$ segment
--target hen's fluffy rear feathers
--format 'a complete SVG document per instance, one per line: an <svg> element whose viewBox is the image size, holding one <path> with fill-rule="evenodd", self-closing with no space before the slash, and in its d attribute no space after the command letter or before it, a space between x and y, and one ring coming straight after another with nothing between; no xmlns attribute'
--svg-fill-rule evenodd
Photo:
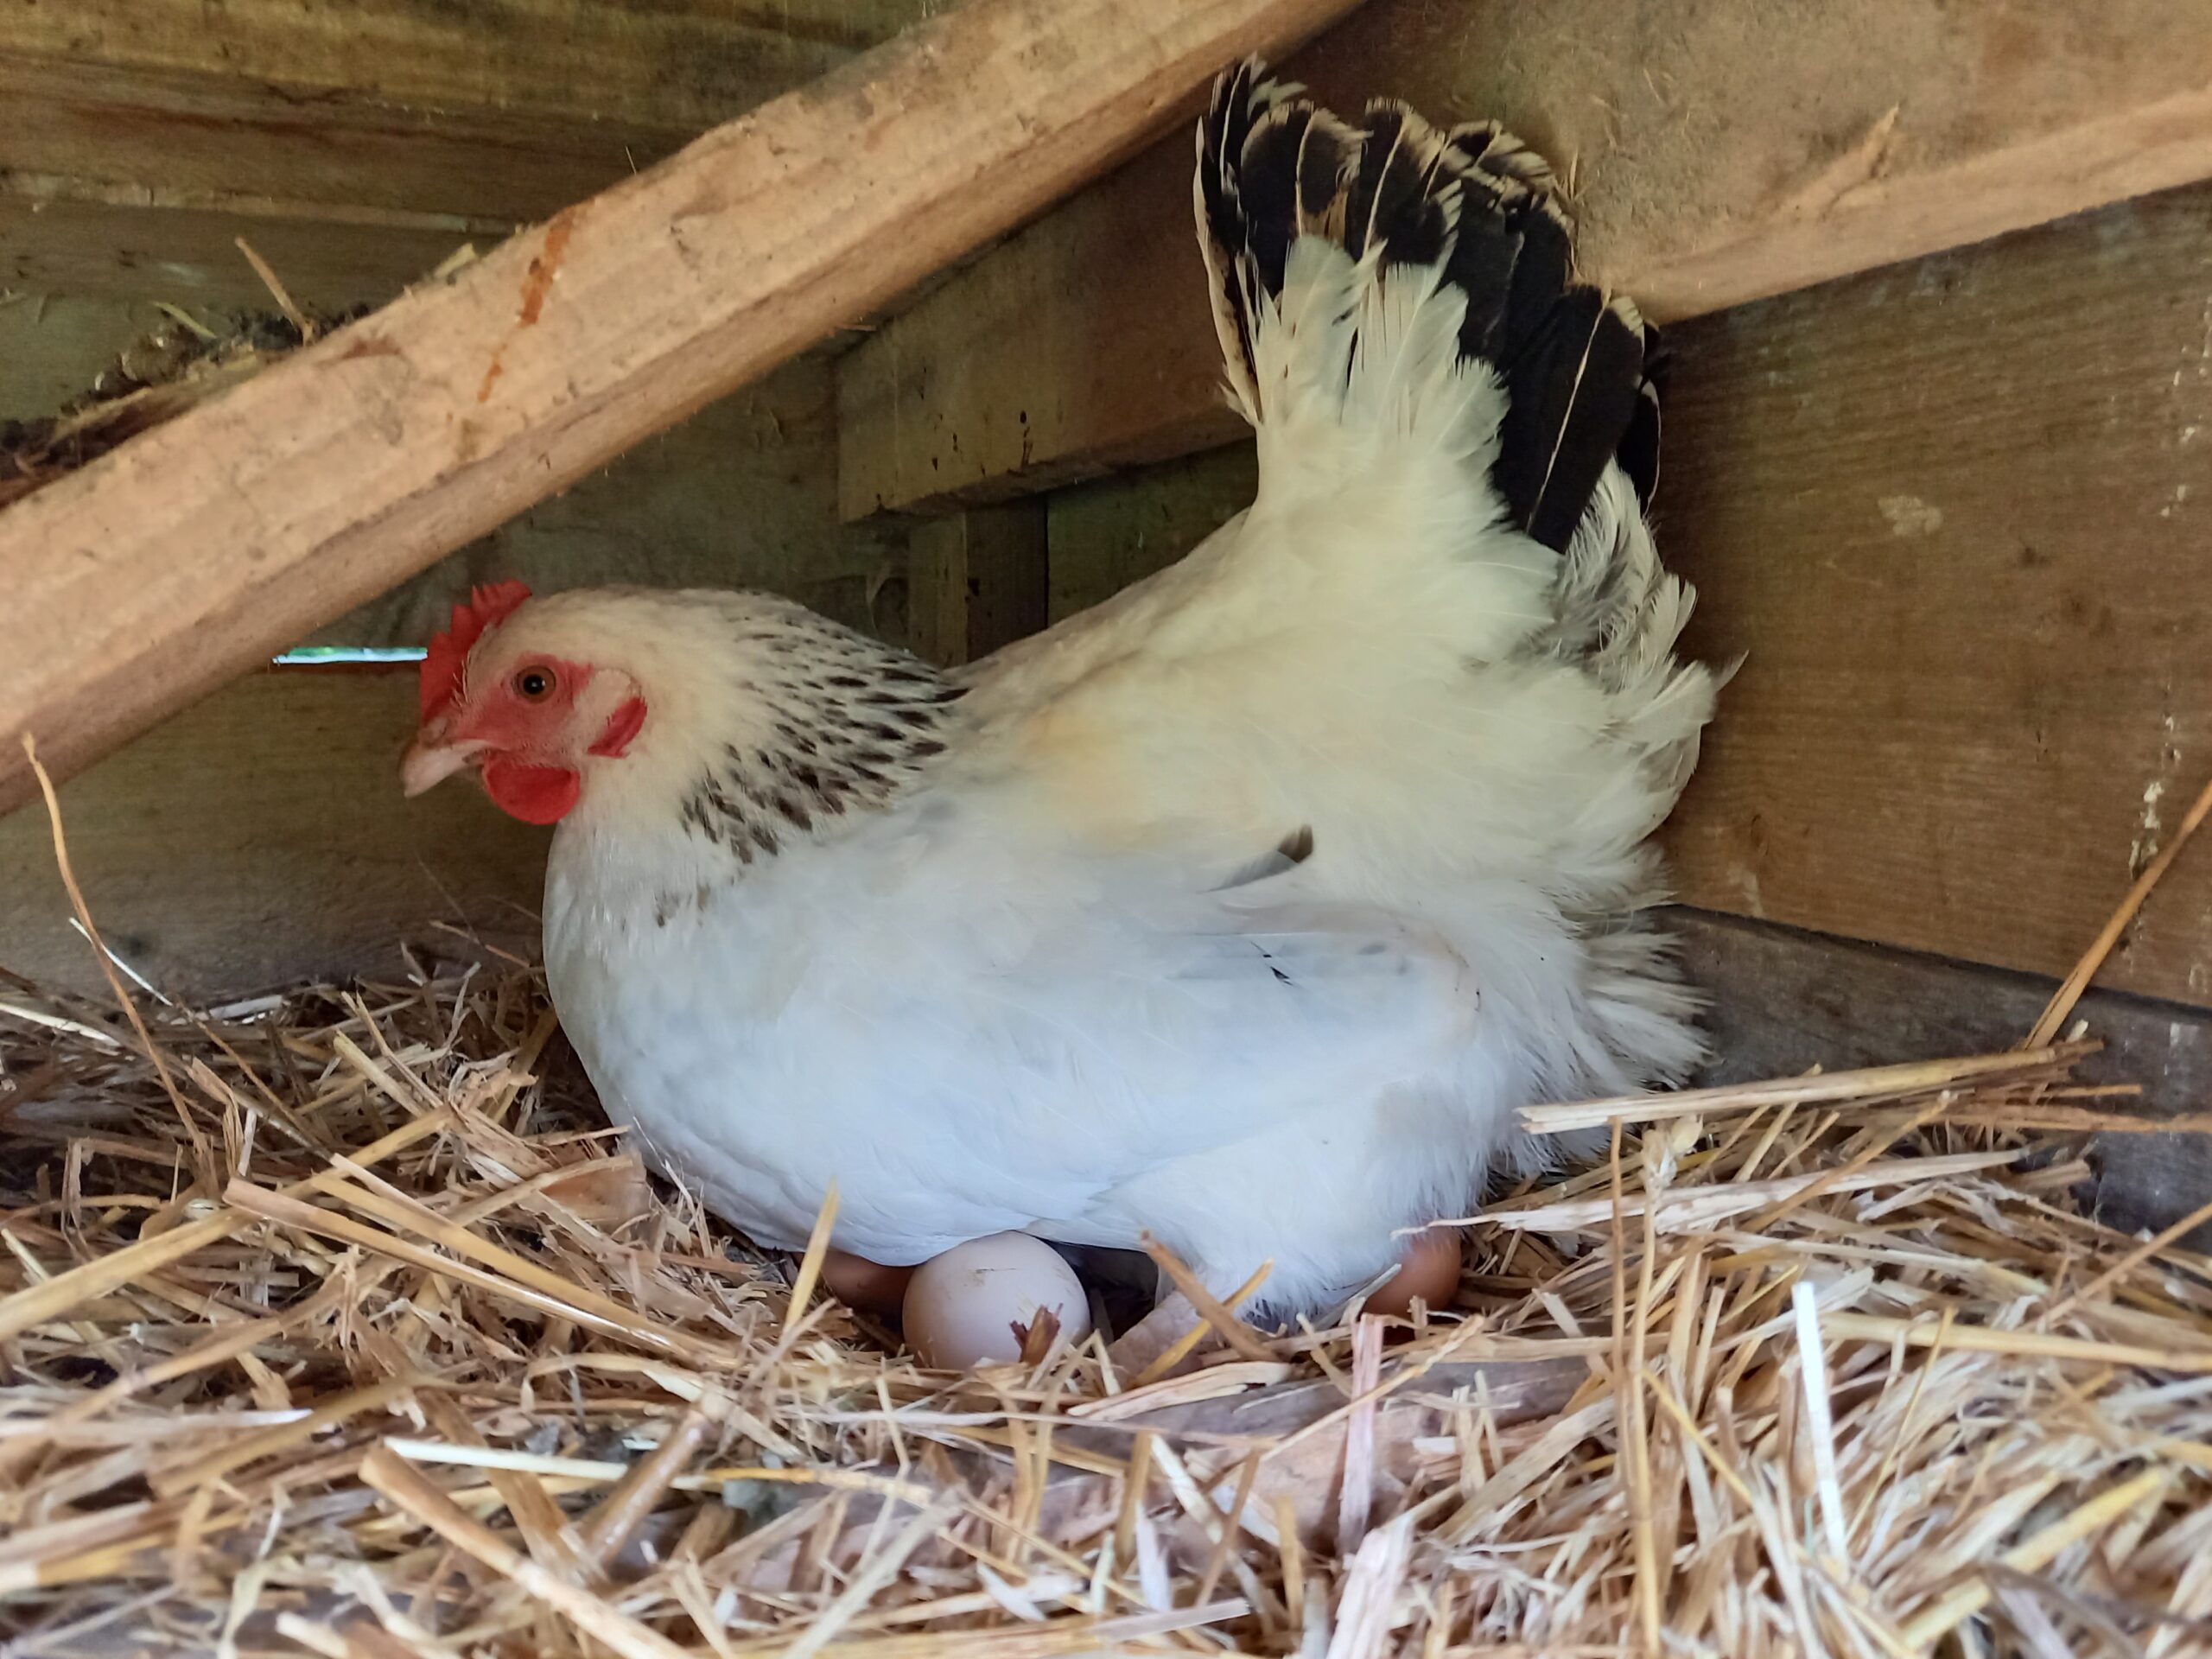
<svg viewBox="0 0 2212 1659"><path fill-rule="evenodd" d="M1714 682L1673 657L1689 594L1661 568L1642 515L1656 449L1646 333L1632 308L1572 280L1567 229L1541 162L1493 126L1439 132L1390 105L1348 126L1245 67L1224 79L1200 135L1196 195L1231 395L1259 435L1258 499L1187 559L1111 602L978 665L937 694L912 660L824 642L828 625L740 596L631 599L563 596L563 645L587 661L591 604L621 610L626 671L654 709L685 708L689 730L649 717L630 758L595 772L556 842L546 906L549 965L563 1018L609 1106L766 1243L798 1244L831 1178L843 1193L839 1245L889 1263L1013 1226L1078 1244L1132 1245L1149 1230L1224 1290L1271 1257L1277 1305L1306 1307L1351 1292L1394 1257L1392 1230L1466 1210L1492 1166L1545 1157L1510 1129L1523 1103L1675 1078L1696 1058L1692 1005L1644 912L1661 894L1650 836L1689 772ZM806 772L891 673L932 709L931 744L886 797L779 830L773 853L728 857L683 812L705 788L740 803ZM529 605L500 632L529 638Z"/></svg>

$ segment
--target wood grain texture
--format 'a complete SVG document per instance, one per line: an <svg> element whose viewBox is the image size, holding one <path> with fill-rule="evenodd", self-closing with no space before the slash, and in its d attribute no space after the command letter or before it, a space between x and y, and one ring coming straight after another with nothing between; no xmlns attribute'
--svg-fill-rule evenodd
<svg viewBox="0 0 2212 1659"><path fill-rule="evenodd" d="M1662 548L1701 592L1689 645L1711 660L1747 653L1669 837L1685 897L1702 906L2038 973L2065 972L2212 770L2212 616L2204 553L2212 490L2212 189L2196 188L1709 319L1681 330L1660 502ZM2212 1003L2212 859L2190 852L2167 879L2105 974L2107 985Z"/></svg>
<svg viewBox="0 0 2212 1659"><path fill-rule="evenodd" d="M967 664L1046 626L1047 610L1047 513L1045 501L1032 500L982 507L934 518L914 526L910 540L910 645L918 655L944 667Z"/></svg>
<svg viewBox="0 0 2212 1659"><path fill-rule="evenodd" d="M245 238L280 276L298 303L329 314L385 302L465 246L487 249L506 238L512 225L440 215L331 213L318 206L232 198L201 202L133 187L86 188L78 181L0 175L0 288L29 295L133 300L156 299L230 311L268 309L270 293L236 245Z"/></svg>
<svg viewBox="0 0 2212 1659"><path fill-rule="evenodd" d="M1700 589L1689 649L1712 661L1746 655L1667 836L1685 899L1708 908L2046 975L2068 969L2212 769L2212 592L2203 552L2212 499L2212 188L2198 187L1689 323L1676 330L1658 521L1662 553ZM1177 556L1244 503L1253 474L1249 446L1058 493L1050 508L1056 613L1087 603ZM2105 973L2106 984L2212 1005L2212 857L2191 851L2164 885Z"/></svg>
<svg viewBox="0 0 2212 1659"><path fill-rule="evenodd" d="M1698 315L2212 175L2212 15L2191 0L2132 0L2092 8L2065 0L2000 0L1965 7L1937 0L1777 0L1754 6L1662 0L1529 0L1511 5L1381 0L1286 68L1343 107L1379 94L1405 99L1438 120L1495 116L1554 160L1573 190L1586 266L1664 320ZM995 499L1229 441L1237 427L1216 393L1219 373L1190 219L1189 143L1179 136L1016 238L879 333L847 362L842 497L848 515Z"/></svg>
<svg viewBox="0 0 2212 1659"><path fill-rule="evenodd" d="M429 286L0 514L0 574L27 649L0 658L0 808L23 799L28 783L11 738L31 730L65 773L744 381L1016 222L1109 162L1236 53L1306 34L1346 8L1344 0L979 0L696 142L675 158L516 238L442 283Z"/></svg>
<svg viewBox="0 0 2212 1659"><path fill-rule="evenodd" d="M13 5L0 13L0 54L54 66L192 76L275 103L286 93L321 92L328 102L435 111L529 111L676 130L707 128L817 75L942 6L925 0L674 0L664 4L608 4L584 0L226 0L216 16L200 0L72 0L68 5Z"/></svg>
<svg viewBox="0 0 2212 1659"><path fill-rule="evenodd" d="M474 585L520 576L540 590L605 583L761 588L797 599L838 620L904 643L906 626L906 522L840 524L835 512L834 393L829 364L810 353L645 442L426 570L293 644L333 646L418 646L445 625L451 607ZM181 334L173 319L147 302L28 299L0 307L0 421L50 416L126 365L144 374L168 359L148 336Z"/></svg>
<svg viewBox="0 0 2212 1659"><path fill-rule="evenodd" d="M1707 1025L1715 1058L1699 1081L1717 1084L1791 1077L1817 1064L1828 1071L2001 1051L2015 1045L2033 1024L2055 986L2053 977L2018 974L1691 910L1676 910L1669 918L1690 976L1713 998ZM2091 991L2078 1014L2108 1046L2080 1069L2087 1081L2139 1084L2143 1099L2117 1106L2156 1116L2202 1112L2212 1092L2212 1016L2205 1009L2111 992ZM2212 1137L2201 1134L2113 1133L2095 1137L2095 1214L2122 1231L2164 1228L2212 1199ZM2198 1249L2212 1243L2212 1226L2196 1235Z"/></svg>
<svg viewBox="0 0 2212 1659"><path fill-rule="evenodd" d="M151 305L79 296L56 298L20 295L0 304L0 421L29 421L53 415L92 390L99 377L115 373L125 353L158 331L167 319Z"/></svg>
<svg viewBox="0 0 2212 1659"><path fill-rule="evenodd" d="M810 4L607 6L572 0L230 0L213 15L195 0L71 0L71 4L0 6L0 282L38 291L258 303L260 285L231 244L246 234L304 302L335 308L390 297L466 239L488 243L662 159L701 131L817 77L931 10L936 0L818 0Z"/></svg>
<svg viewBox="0 0 2212 1659"><path fill-rule="evenodd" d="M533 950L546 833L507 819L472 788L402 803L397 787L397 759L416 721L415 677L410 671L290 669L255 673L154 731L60 791L74 868L110 946L170 994L204 999L249 993L308 978L391 970L403 939L427 939L450 951L459 942L429 926L441 921L485 929L500 943ZM45 813L35 805L0 819L0 964L48 984L105 996L91 948L68 927L69 902L56 874Z"/></svg>

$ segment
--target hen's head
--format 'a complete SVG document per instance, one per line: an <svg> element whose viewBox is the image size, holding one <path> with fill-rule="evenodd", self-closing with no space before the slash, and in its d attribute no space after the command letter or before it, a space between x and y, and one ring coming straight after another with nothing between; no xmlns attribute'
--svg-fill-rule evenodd
<svg viewBox="0 0 2212 1659"><path fill-rule="evenodd" d="M947 749L946 710L960 691L912 656L772 595L702 590L583 589L534 598L520 582L478 588L429 648L421 675L421 728L402 765L405 791L416 795L464 768L475 767L495 804L524 822L552 824L583 807L594 823L669 824L730 850L741 863L893 798Z"/></svg>
<svg viewBox="0 0 2212 1659"><path fill-rule="evenodd" d="M408 796L422 793L456 772L474 766L494 804L524 822L550 825L567 815L582 798L588 773L622 762L651 717L651 705L632 669L623 661L607 659L606 640L594 639L590 620L569 608L533 604L526 585L512 582L478 588L454 611L450 627L430 642L421 672L421 727L403 762L403 783Z"/></svg>

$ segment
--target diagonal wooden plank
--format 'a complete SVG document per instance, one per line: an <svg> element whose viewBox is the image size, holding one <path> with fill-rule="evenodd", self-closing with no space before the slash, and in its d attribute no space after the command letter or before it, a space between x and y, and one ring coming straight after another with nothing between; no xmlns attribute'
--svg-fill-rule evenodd
<svg viewBox="0 0 2212 1659"><path fill-rule="evenodd" d="M1477 5L1382 0L1286 68L1343 107L1379 94L1405 99L1438 121L1496 116L1553 160L1573 189L1586 264L1663 320L1703 314L2212 175L2212 12L2193 0L1835 0L1835 3L1689 4L1675 0L1531 0ZM849 517L991 500L1228 442L1239 429L1217 394L1219 370L1190 221L1189 145L1173 139L1007 243L880 331L844 360L841 393L841 507Z"/></svg>
<svg viewBox="0 0 2212 1659"><path fill-rule="evenodd" d="M68 771L334 617L1011 226L1126 152L1236 54L1302 37L1348 10L1352 0L978 0L694 143L670 161L524 233L449 281L425 288L0 514L0 592L8 595L10 648L0 656L0 810L25 798L20 734L35 733L49 765Z"/></svg>

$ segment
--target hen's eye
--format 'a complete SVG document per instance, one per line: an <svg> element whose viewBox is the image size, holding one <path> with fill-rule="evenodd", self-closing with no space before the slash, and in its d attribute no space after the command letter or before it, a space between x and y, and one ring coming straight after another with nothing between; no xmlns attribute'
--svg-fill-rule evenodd
<svg viewBox="0 0 2212 1659"><path fill-rule="evenodd" d="M522 670L516 675L512 683L516 692L524 699L534 702L541 701L551 693L554 688L554 678L550 671L537 666Z"/></svg>

